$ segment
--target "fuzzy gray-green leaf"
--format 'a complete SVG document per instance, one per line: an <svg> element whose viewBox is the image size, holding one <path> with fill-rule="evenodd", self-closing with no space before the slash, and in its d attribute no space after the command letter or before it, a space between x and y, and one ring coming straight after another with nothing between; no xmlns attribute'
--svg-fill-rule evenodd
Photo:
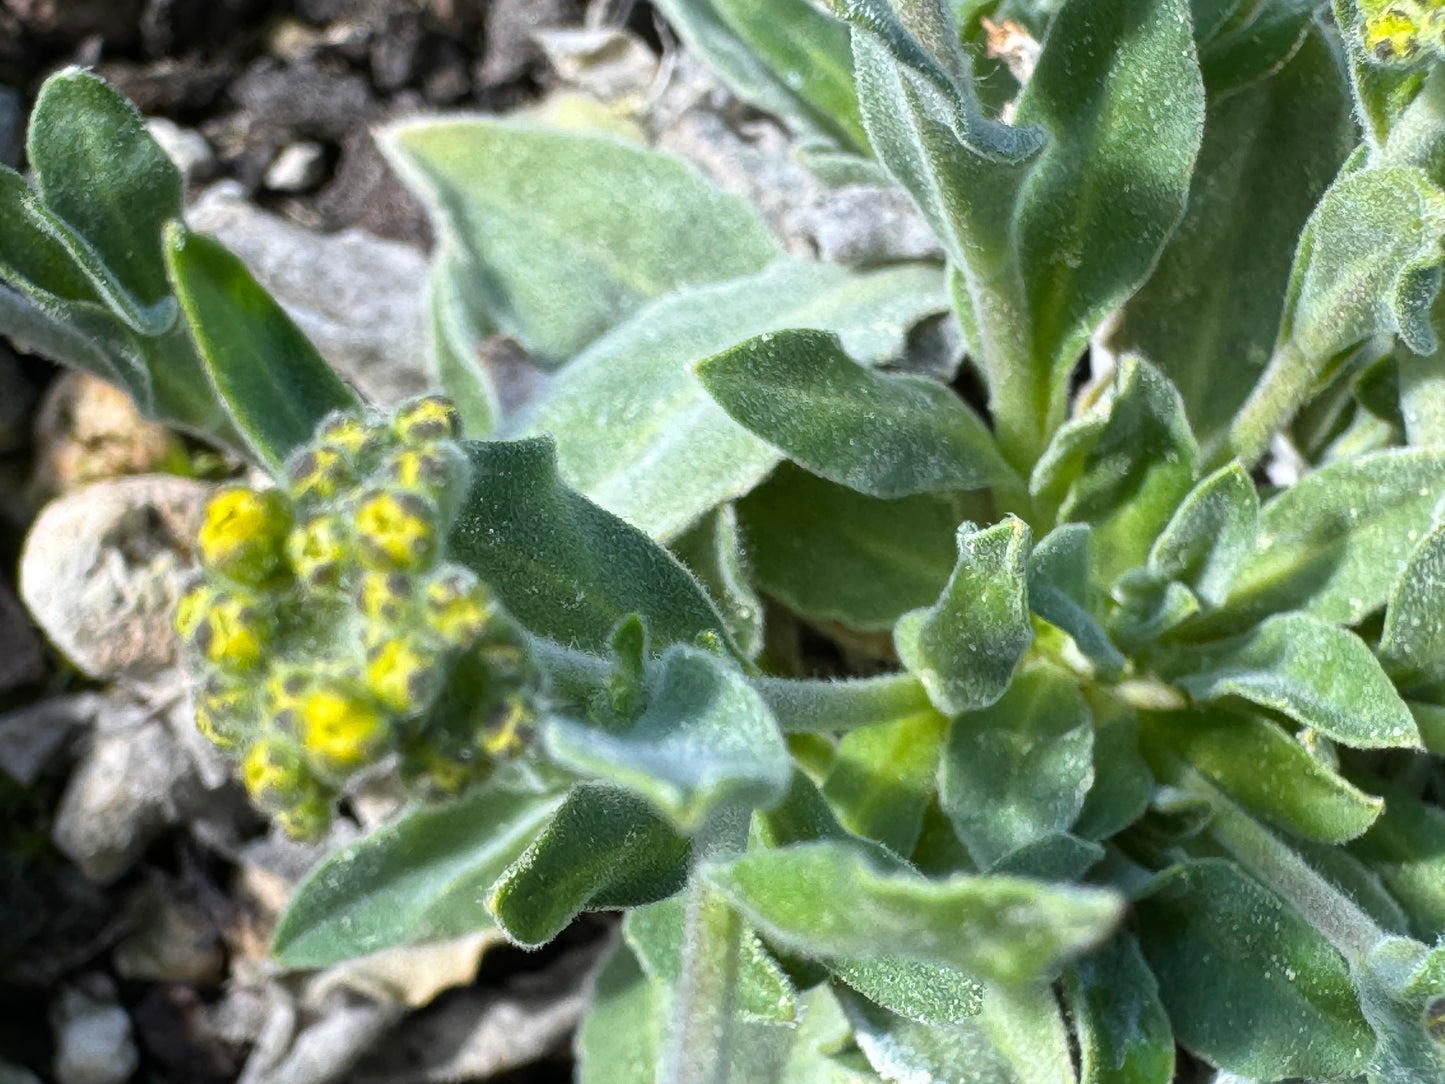
<svg viewBox="0 0 1445 1084"><path fill-rule="evenodd" d="M1267 503L1262 512L1258 548L1236 577L1221 618L1226 627L1241 627L1283 610L1303 609L1327 621L1354 623L1386 602L1419 539L1432 527L1435 508L1445 494L1445 450L1426 448L1385 450L1336 463L1309 474Z"/></svg>
<svg viewBox="0 0 1445 1084"><path fill-rule="evenodd" d="M834 764L823 786L823 793L835 809L843 825L855 834L881 842L901 856L911 853L921 829L924 810L933 796L947 721L931 710L919 716L852 729L840 739Z"/></svg>
<svg viewBox="0 0 1445 1084"><path fill-rule="evenodd" d="M777 450L736 423L714 402L691 371L693 363L759 334L794 327L814 327L838 334L848 355L871 364L900 353L907 330L919 319L946 306L939 269L930 265L907 264L869 272L853 272L831 265L786 260L758 274L679 292L652 304L590 346L567 367L518 426L524 433L554 435L563 478L590 498L652 535L665 540L679 534L712 507L747 493L780 461Z"/></svg>
<svg viewBox="0 0 1445 1084"><path fill-rule="evenodd" d="M709 393L737 422L786 453L793 461L820 476L870 496L887 499L922 493L985 488L1009 481L1022 485L1000 454L985 424L950 388L927 378L871 372L850 359L835 335L812 330L791 330L762 335L700 362L695 371Z"/></svg>
<svg viewBox="0 0 1445 1084"><path fill-rule="evenodd" d="M947 1024L927 1024L901 1019L854 995L840 995L854 1028L854 1036L878 1072L890 1081L919 1082L986 1081L990 1084L1075 1084L1067 1037L1059 1008L1051 990L1043 985L1017 990L988 990L979 1015Z"/></svg>
<svg viewBox="0 0 1445 1084"><path fill-rule="evenodd" d="M684 885L689 846L656 817L642 800L625 791L601 784L581 783L573 787L552 819L503 873L486 894L484 903L500 928L517 943L531 948L546 943L587 908L635 906L672 895Z"/></svg>
<svg viewBox="0 0 1445 1084"><path fill-rule="evenodd" d="M742 198L720 192L682 161L609 136L572 133L495 118L467 117L410 121L387 130L381 142L391 160L429 204L440 234L463 247L481 273L488 317L535 355L562 362L644 303L686 286L719 281L759 271L782 253L760 215Z"/></svg>
<svg viewBox="0 0 1445 1084"><path fill-rule="evenodd" d="M1063 989L1075 1030L1080 1054L1081 1084L1170 1084L1175 1074L1175 1045L1170 1023L1159 997L1157 984L1132 935L1123 932L1065 971Z"/></svg>
<svg viewBox="0 0 1445 1084"><path fill-rule="evenodd" d="M216 393L250 448L271 471L277 472L292 451L310 441L319 423L332 411L358 409L360 399L335 373L277 302L260 286L241 261L213 239L174 223L167 229L166 260L171 280Z"/></svg>
<svg viewBox="0 0 1445 1084"><path fill-rule="evenodd" d="M820 842L746 854L727 862L704 865L702 875L729 898L758 929L775 942L813 955L861 957L899 956L954 966L987 981L1015 987L1050 975L1069 958L1095 944L1112 928L1120 912L1120 899L1108 890L1044 885L1019 878L959 875L943 880L930 880L909 872L883 868L855 846L842 842Z"/></svg>
<svg viewBox="0 0 1445 1084"><path fill-rule="evenodd" d="M1254 550L1259 530L1260 507L1255 485L1237 461L1201 480L1182 502L1151 549L1147 565L1149 572L1163 581L1175 580L1187 586L1197 598L1215 608L1226 600L1233 579Z"/></svg>
<svg viewBox="0 0 1445 1084"><path fill-rule="evenodd" d="M853 78L848 27L805 0L659 0L657 6L687 44L721 73L741 98L784 120L798 137L824 137L855 153L868 153L868 140L862 125Z"/></svg>
<svg viewBox="0 0 1445 1084"><path fill-rule="evenodd" d="M1199 440L1209 447L1220 437L1268 361L1277 336L1285 288L1300 230L1355 140L1349 95L1335 52L1321 30L1308 35L1298 54L1277 74L1241 92L1211 101L1185 218L1161 255L1157 269L1127 305L1110 341L1120 350L1136 350L1151 359L1178 387Z"/></svg>
<svg viewBox="0 0 1445 1084"><path fill-rule="evenodd" d="M889 630L901 614L934 601L948 580L958 554L954 539L960 517L954 502L938 495L922 495L883 502L818 478L785 461L770 478L737 504L756 584L805 618L834 621L861 631Z"/></svg>
<svg viewBox="0 0 1445 1084"><path fill-rule="evenodd" d="M616 622L634 612L645 615L655 650L676 642L692 642L700 632L722 632L726 625L696 581L666 550L626 523L569 489L558 477L554 452L548 441L469 442L466 447L473 470L471 486L448 540L449 554L488 581L511 614L534 633L590 651L606 652Z"/></svg>
<svg viewBox="0 0 1445 1084"><path fill-rule="evenodd" d="M680 832L693 833L718 806L769 806L782 798L792 772L787 747L764 701L733 665L701 649L678 644L661 657L656 677L648 683L646 711L623 729L603 727L557 717L547 724L545 735L548 752L560 763L636 792L658 809Z"/></svg>
<svg viewBox="0 0 1445 1084"><path fill-rule="evenodd" d="M1160 662L1164 670L1195 701L1209 702L1233 695L1282 714L1356 749L1419 746L1419 735L1410 712L1368 647L1354 633L1305 613L1286 613L1266 620L1250 632L1230 640L1195 648L1181 648Z"/></svg>
<svg viewBox="0 0 1445 1084"><path fill-rule="evenodd" d="M1438 526L1424 535L1410 556L1391 594L1386 610L1379 650L1382 660L1403 687L1419 682L1445 683L1445 526Z"/></svg>
<svg viewBox="0 0 1445 1084"><path fill-rule="evenodd" d="M1069 635L1082 653L1090 658L1107 677L1121 673L1127 661L1089 610L1090 527L1086 524L1067 523L1059 526L1036 545L1028 559L1028 598L1031 611Z"/></svg>
<svg viewBox="0 0 1445 1084"><path fill-rule="evenodd" d="M480 899L537 834L562 801L560 794L515 784L485 784L461 798L439 805L415 808L397 820L332 855L313 869L289 904L274 934L273 951L281 964L290 967L322 967L397 945L460 936L491 925Z"/></svg>
<svg viewBox="0 0 1445 1084"><path fill-rule="evenodd" d="M1049 668L1039 667L1020 674L1000 700L987 708L958 716L951 724L939 774L939 803L977 864L987 870L1014 849L1071 827L1082 808L1094 776L1092 759L1093 733L1090 709L1073 681Z"/></svg>
<svg viewBox="0 0 1445 1084"><path fill-rule="evenodd" d="M653 1079L662 1045L663 1018L657 990L625 942L618 939L595 979L589 1010L575 1039L578 1084L635 1084Z"/></svg>
<svg viewBox="0 0 1445 1084"><path fill-rule="evenodd" d="M1146 714L1144 732L1148 746L1166 748L1249 811L1304 839L1340 844L1363 834L1379 816L1384 802L1362 791L1322 763L1277 724L1260 716L1217 712ZM1168 765L1161 765L1160 778L1170 778Z"/></svg>
<svg viewBox="0 0 1445 1084"><path fill-rule="evenodd" d="M1363 1072L1374 1046L1374 1037L1362 1016L1346 962L1308 922L1228 861L1210 859L1187 862L1162 876L1152 893L1132 905L1141 947L1159 983L1160 993L1179 1042L1192 1052L1238 1075L1266 1080L1294 1077L1337 1079Z"/></svg>
<svg viewBox="0 0 1445 1084"><path fill-rule="evenodd" d="M930 608L912 611L898 620L893 639L903 664L921 680L935 704L947 716L987 707L1003 696L1017 665L1034 637L1027 604L1026 564L1031 537L1029 529L1020 519L1012 517L981 531L968 522L959 528L957 539L959 559L940 599Z"/></svg>

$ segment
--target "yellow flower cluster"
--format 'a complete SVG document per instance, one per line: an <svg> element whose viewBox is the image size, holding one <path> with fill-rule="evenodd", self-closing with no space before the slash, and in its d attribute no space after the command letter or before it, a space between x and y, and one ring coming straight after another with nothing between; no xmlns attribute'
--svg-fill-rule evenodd
<svg viewBox="0 0 1445 1084"><path fill-rule="evenodd" d="M430 396L404 405L389 420L337 414L324 421L313 442L290 459L282 487L261 491L228 487L211 500L197 543L204 577L179 603L175 623L202 675L194 698L197 726L215 744L236 751L250 796L296 836L315 837L329 825L334 800L351 777L393 755L405 781L427 789L453 791L523 747L533 712L534 676L517 630L472 572L443 558L443 543L468 479L455 408L445 399Z"/></svg>
<svg viewBox="0 0 1445 1084"><path fill-rule="evenodd" d="M1414 65L1422 59L1445 59L1445 4L1440 0L1361 0L1359 31L1366 51L1379 63L1394 65Z"/></svg>

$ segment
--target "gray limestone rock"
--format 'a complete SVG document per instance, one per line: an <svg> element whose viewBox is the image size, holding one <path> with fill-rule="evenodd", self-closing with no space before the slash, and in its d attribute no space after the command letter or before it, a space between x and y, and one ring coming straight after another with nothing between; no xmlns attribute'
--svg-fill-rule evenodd
<svg viewBox="0 0 1445 1084"><path fill-rule="evenodd" d="M54 644L83 671L96 678L149 678L174 664L178 645L172 626L174 607L193 568L193 545L210 487L201 483L169 475L148 475L100 482L68 493L44 507L27 537L20 564L20 592L32 615Z"/></svg>
<svg viewBox="0 0 1445 1084"><path fill-rule="evenodd" d="M138 1052L131 1033L130 1021L124 1009L115 1004L95 1000L75 989L63 990L52 1007L51 1020L56 1042L54 1073L59 1084L123 1084L133 1076L139 1064Z"/></svg>
<svg viewBox="0 0 1445 1084"><path fill-rule="evenodd" d="M332 235L317 235L254 207L235 183L220 183L204 192L186 216L191 227L213 234L241 258L265 288L279 301L328 361L373 402L384 407L427 390L431 382L425 367L424 292L427 260L418 250L399 242L382 240L355 228Z"/></svg>

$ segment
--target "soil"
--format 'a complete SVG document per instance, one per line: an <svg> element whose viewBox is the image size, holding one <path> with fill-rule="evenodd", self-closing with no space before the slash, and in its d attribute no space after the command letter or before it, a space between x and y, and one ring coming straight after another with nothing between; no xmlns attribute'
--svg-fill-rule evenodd
<svg viewBox="0 0 1445 1084"><path fill-rule="evenodd" d="M369 133L372 126L399 115L454 109L503 110L535 98L548 86L549 72L529 36L537 28L582 23L582 0L0 0L0 162L23 170L25 157L13 121L27 113L45 76L67 64L90 66L133 100L147 116L162 117L204 136L216 161L196 183L232 177L259 204L309 228L326 231L355 227L424 246L430 243L422 210L386 168ZM238 870L180 824L151 846L139 867L111 886L93 885L52 847L48 827L80 750L72 748L25 786L0 771L0 1079L8 1062L51 1082L56 1045L51 1022L56 992L65 986L126 1009L140 1059L134 1081L215 1084L236 1080L257 1036L205 1023L227 986L233 959L265 933L249 926L252 905L238 896ZM35 502L30 482L36 463L34 415L58 370L42 359L19 355L0 338L0 715L88 686L32 629L15 602L16 560ZM197 918L215 962L186 981L142 981L115 973L112 948L135 923L135 901L149 893ZM478 987L502 989L516 973L546 966L549 957L502 951L488 955ZM591 17L625 24L655 45L654 15L645 3L598 0ZM532 1065L492 1079L512 1082L569 1080L570 1058L563 1049ZM282 191L268 174L284 149L305 144L312 165ZM608 926L596 920L570 934L557 953L598 941ZM242 832L263 836L260 818L232 810Z"/></svg>

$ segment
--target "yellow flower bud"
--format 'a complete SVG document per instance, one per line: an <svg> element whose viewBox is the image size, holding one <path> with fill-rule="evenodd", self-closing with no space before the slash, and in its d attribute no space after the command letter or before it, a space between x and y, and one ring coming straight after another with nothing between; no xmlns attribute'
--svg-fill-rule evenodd
<svg viewBox="0 0 1445 1084"><path fill-rule="evenodd" d="M498 722L486 724L478 734L478 744L490 756L500 758L519 754L525 748L525 738L531 719L531 713L521 698L513 697L508 703L505 712Z"/></svg>
<svg viewBox="0 0 1445 1084"><path fill-rule="evenodd" d="M365 700L330 689L319 689L304 696L298 712L301 738L311 762L324 771L342 774L363 766L376 758L388 743L390 730L380 712Z"/></svg>
<svg viewBox="0 0 1445 1084"><path fill-rule="evenodd" d="M436 688L437 660L420 651L404 640L393 638L380 643L368 652L365 674L367 688L383 705L401 714L412 714L423 710Z"/></svg>
<svg viewBox="0 0 1445 1084"><path fill-rule="evenodd" d="M1411 60L1419 48L1419 27L1404 12L1397 9L1391 9L1365 20L1364 41L1366 49L1378 60L1383 62Z"/></svg>
<svg viewBox="0 0 1445 1084"><path fill-rule="evenodd" d="M287 539L286 550L292 569L303 585L314 591L336 590L339 586L348 560L347 532L339 517L330 515L316 517L297 526Z"/></svg>
<svg viewBox="0 0 1445 1084"><path fill-rule="evenodd" d="M174 622L174 628L182 639L189 643L204 622L207 614L219 592L213 585L203 582L192 587L178 600Z"/></svg>
<svg viewBox="0 0 1445 1084"><path fill-rule="evenodd" d="M316 443L319 447L340 451L354 458L375 441L378 430L358 414L338 413L326 418L317 430Z"/></svg>
<svg viewBox="0 0 1445 1084"><path fill-rule="evenodd" d="M356 481L349 456L335 448L319 447L303 451L286 466L293 496L300 501L309 498L330 500Z"/></svg>
<svg viewBox="0 0 1445 1084"><path fill-rule="evenodd" d="M388 627L395 625L405 618L413 592L412 582L403 572L367 572L362 576L358 593L361 610L370 623L377 626Z"/></svg>
<svg viewBox="0 0 1445 1084"><path fill-rule="evenodd" d="M276 813L298 804L317 791L318 782L309 770L301 750L291 741L279 736L268 736L256 742L247 754L241 768L242 780L253 801L268 812Z"/></svg>
<svg viewBox="0 0 1445 1084"><path fill-rule="evenodd" d="M432 559L436 546L436 511L429 502L415 494L375 491L362 498L355 515L355 527L363 564L375 570L407 569L423 567Z"/></svg>
<svg viewBox="0 0 1445 1084"><path fill-rule="evenodd" d="M317 680L310 672L297 666L282 664L271 667L262 686L262 702L265 712L277 726L294 733L297 728L297 719L302 700L306 694L317 686Z"/></svg>
<svg viewBox="0 0 1445 1084"><path fill-rule="evenodd" d="M259 661L270 634L269 623L260 608L251 601L226 591L212 590L205 597L194 591L185 596L178 610L177 625L190 628L189 642L211 663L222 669L233 672L249 670Z"/></svg>
<svg viewBox="0 0 1445 1084"><path fill-rule="evenodd" d="M428 396L410 401L397 409L392 420L392 428L402 440L411 443L427 440L448 439L461 439L462 425L459 412L451 400L442 396Z"/></svg>
<svg viewBox="0 0 1445 1084"><path fill-rule="evenodd" d="M222 490L207 505L205 520L199 532L198 545L201 562L207 568L244 584L258 585L275 575L282 565L282 544L291 525L290 512L284 497L275 490L260 492L237 487Z"/></svg>
<svg viewBox="0 0 1445 1084"><path fill-rule="evenodd" d="M227 683L213 676L197 691L194 701L194 715L197 728L211 743L223 749L231 749L238 745L254 714L254 698L247 687Z"/></svg>
<svg viewBox="0 0 1445 1084"><path fill-rule="evenodd" d="M466 463L454 446L431 441L414 447L403 447L390 456L384 467L385 478L405 490L423 494L434 499L444 494L466 471Z"/></svg>
<svg viewBox="0 0 1445 1084"><path fill-rule="evenodd" d="M304 842L313 842L320 838L331 824L332 816L331 802L319 789L292 806L276 813L274 819L292 839Z"/></svg>
<svg viewBox="0 0 1445 1084"><path fill-rule="evenodd" d="M470 572L457 568L452 568L428 582L423 593L425 619L429 629L450 647L464 647L472 643L485 629L494 616L495 610L487 590Z"/></svg>

